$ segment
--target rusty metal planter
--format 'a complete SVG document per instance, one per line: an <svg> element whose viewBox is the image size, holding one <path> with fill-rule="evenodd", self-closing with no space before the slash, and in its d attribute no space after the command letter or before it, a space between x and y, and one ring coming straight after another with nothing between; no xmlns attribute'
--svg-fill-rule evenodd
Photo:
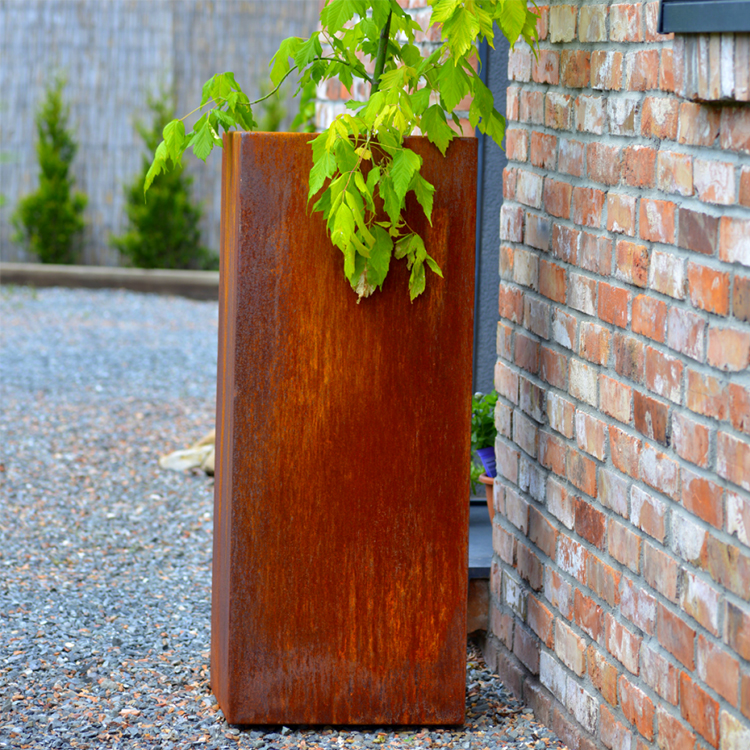
<svg viewBox="0 0 750 750"><path fill-rule="evenodd" d="M341 254L327 240L321 218L307 209L306 188L311 156L307 135L258 133L227 135L224 150L212 615L211 684L228 722L238 724L458 724L464 717L470 411L474 267L476 144L472 139L455 140L445 159L422 138L407 144L424 157L423 174L437 186L432 229L412 206L409 225L425 234L429 250L444 270L445 281L431 275L424 295L410 305L404 263L394 262L383 291L358 304L343 275Z"/></svg>

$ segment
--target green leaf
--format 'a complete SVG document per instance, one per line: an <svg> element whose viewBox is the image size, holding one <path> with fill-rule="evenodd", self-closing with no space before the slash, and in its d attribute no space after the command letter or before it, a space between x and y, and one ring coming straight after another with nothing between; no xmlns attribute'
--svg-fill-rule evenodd
<svg viewBox="0 0 750 750"><path fill-rule="evenodd" d="M209 80L205 82L202 88L202 96L200 104L201 109L208 101L211 97L211 92L213 88L215 81L216 76L214 74Z"/></svg>
<svg viewBox="0 0 750 750"><path fill-rule="evenodd" d="M438 0L440 1L434 4L432 14L430 21L430 25L438 23L443 23L450 19L459 3L461 0Z"/></svg>
<svg viewBox="0 0 750 750"><path fill-rule="evenodd" d="M270 78L274 86L278 86L286 74L290 70L289 57L294 58L303 40L298 37L290 37L282 41L277 52L272 58L269 64L271 68Z"/></svg>
<svg viewBox="0 0 750 750"><path fill-rule="evenodd" d="M443 33L454 56L459 57L470 51L477 36L480 31L480 24L475 14L466 7L459 7L447 22L443 23Z"/></svg>
<svg viewBox="0 0 750 750"><path fill-rule="evenodd" d="M412 183L412 189L414 190L417 200L421 206L431 226L432 225L431 218L433 203L433 196L436 188L431 184L418 173L415 173L414 179Z"/></svg>
<svg viewBox="0 0 750 750"><path fill-rule="evenodd" d="M425 86L414 93L410 95L412 108L417 115L421 115L425 111L429 104L429 100L432 92L431 87Z"/></svg>
<svg viewBox="0 0 750 750"><path fill-rule="evenodd" d="M321 22L331 35L335 34L339 31L357 14L362 17L366 15L366 6L363 0L331 0L327 6L323 8L320 14L320 18Z"/></svg>
<svg viewBox="0 0 750 750"><path fill-rule="evenodd" d="M172 120L163 129L163 137L167 152L175 166L179 164L183 150L183 144L185 140L185 132L184 123L180 120Z"/></svg>
<svg viewBox="0 0 750 750"><path fill-rule="evenodd" d="M350 242L351 237L355 230L354 219L353 215L350 209L346 204L341 204L336 212L333 224L333 230L331 236L331 241L343 251Z"/></svg>
<svg viewBox="0 0 750 750"><path fill-rule="evenodd" d="M213 128L208 118L202 125L200 129L196 131L191 139L190 144L196 157L204 161L212 150L215 144Z"/></svg>
<svg viewBox="0 0 750 750"><path fill-rule="evenodd" d="M494 19L498 24L512 47L520 35L526 21L527 13L527 5L526 0L502 0L498 5L495 14Z"/></svg>
<svg viewBox="0 0 750 750"><path fill-rule="evenodd" d="M163 140L157 147L152 164L147 173L144 182L144 196L153 182L154 178L163 171L165 171L166 165L166 161L168 156L167 147Z"/></svg>
<svg viewBox="0 0 750 750"><path fill-rule="evenodd" d="M393 241L387 231L381 227L375 226L373 233L375 238L375 242L370 252L368 279L373 286L382 286L388 272L393 249Z"/></svg>
<svg viewBox="0 0 750 750"><path fill-rule="evenodd" d="M335 155L326 148L326 141L329 131L325 131L312 141L313 157L313 166L310 171L308 201L321 189L326 179L332 177L336 170L336 160Z"/></svg>
<svg viewBox="0 0 750 750"><path fill-rule="evenodd" d="M462 99L469 91L470 82L467 74L462 66L456 67L451 59L444 63L439 74L440 90L443 101L447 110L452 112Z"/></svg>
<svg viewBox="0 0 750 750"><path fill-rule="evenodd" d="M412 268L409 282L410 300L413 302L416 297L423 293L425 288L426 276L423 262L415 262Z"/></svg>
<svg viewBox="0 0 750 750"><path fill-rule="evenodd" d="M400 202L402 202L405 196L413 177L414 173L421 167L422 161L421 157L411 150L407 148L401 148L394 156L390 173L394 190Z"/></svg>
<svg viewBox="0 0 750 750"><path fill-rule="evenodd" d="M295 62L299 69L306 67L311 62L322 55L322 47L319 40L319 32L315 31L309 39L300 45L294 57Z"/></svg>
<svg viewBox="0 0 750 750"><path fill-rule="evenodd" d="M440 268L434 259L430 256L426 254L425 260L428 265L432 271L438 275L439 277L443 278L443 274Z"/></svg>
<svg viewBox="0 0 750 750"><path fill-rule="evenodd" d="M436 105L431 105L422 116L421 121L421 130L429 139L433 143L437 146L444 156L448 146L455 136L455 132L450 127L447 122L444 112L440 106Z"/></svg>

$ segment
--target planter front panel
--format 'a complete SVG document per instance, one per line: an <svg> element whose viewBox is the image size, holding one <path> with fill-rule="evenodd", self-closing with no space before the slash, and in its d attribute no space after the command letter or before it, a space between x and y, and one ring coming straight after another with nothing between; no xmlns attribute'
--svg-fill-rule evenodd
<svg viewBox="0 0 750 750"><path fill-rule="evenodd" d="M424 174L436 187L432 229L418 210L411 210L408 223L426 236L428 250L443 268L445 281L428 273L427 291L410 305L405 264L394 260L384 290L358 304L343 274L343 255L329 243L319 214L312 214L307 205L307 176L311 163L310 135L234 134L225 138L222 247L212 639L212 687L229 722L244 724L454 724L464 721L468 519L468 493L476 185L476 142L469 138L455 141L446 160L422 138L408 144L425 158Z"/></svg>

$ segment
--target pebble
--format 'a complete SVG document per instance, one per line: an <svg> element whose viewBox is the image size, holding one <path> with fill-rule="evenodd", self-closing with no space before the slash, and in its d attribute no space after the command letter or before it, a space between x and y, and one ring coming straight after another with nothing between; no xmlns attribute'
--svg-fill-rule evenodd
<svg viewBox="0 0 750 750"><path fill-rule="evenodd" d="M466 750L559 750L565 746L508 692L498 677L487 669L477 644L467 643L466 721L462 727L342 727L228 727L209 687L210 602L213 480L201 473L160 470L157 457L189 445L213 427L218 325L218 304L112 290L33 289L0 286L0 584L0 746L14 750L59 748L187 750L191 748L337 750L344 748L462 748Z"/></svg>

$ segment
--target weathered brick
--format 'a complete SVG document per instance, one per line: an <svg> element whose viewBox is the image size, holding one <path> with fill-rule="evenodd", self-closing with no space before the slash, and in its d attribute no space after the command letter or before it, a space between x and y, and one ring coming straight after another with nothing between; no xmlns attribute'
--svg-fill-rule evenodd
<svg viewBox="0 0 750 750"><path fill-rule="evenodd" d="M612 713L608 710L606 706L602 706L600 716L600 735L602 743L608 748L612 750L630 750L634 745L634 740L630 731L621 723L617 721Z"/></svg>
<svg viewBox="0 0 750 750"><path fill-rule="evenodd" d="M728 402L728 394L721 380L711 375L705 375L688 368L686 384L686 405L692 411L722 420L727 418Z"/></svg>
<svg viewBox="0 0 750 750"><path fill-rule="evenodd" d="M596 142L587 144L587 165L588 175L591 180L607 185L616 185L620 180L621 158L621 149L617 146L612 146Z"/></svg>
<svg viewBox="0 0 750 750"><path fill-rule="evenodd" d="M677 137L678 127L678 101L671 98L645 97L643 104L641 118L641 134L645 137L653 137L661 139L673 140Z"/></svg>
<svg viewBox="0 0 750 750"><path fill-rule="evenodd" d="M577 579L581 583L585 582L587 551L582 545L570 537L562 535L558 540L556 561L560 569Z"/></svg>
<svg viewBox="0 0 750 750"><path fill-rule="evenodd" d="M539 674L539 665L540 645L532 633L518 622L515 627L513 652L532 674Z"/></svg>
<svg viewBox="0 0 750 750"><path fill-rule="evenodd" d="M686 283L685 261L675 254L654 250L651 255L648 284L650 288L677 299L684 299Z"/></svg>
<svg viewBox="0 0 750 750"><path fill-rule="evenodd" d="M518 403L518 375L501 362L497 362L495 366L494 379L495 388L499 394L516 404Z"/></svg>
<svg viewBox="0 0 750 750"><path fill-rule="evenodd" d="M523 318L523 294L521 290L515 287L501 283L499 287L499 312L500 316L516 323L522 322Z"/></svg>
<svg viewBox="0 0 750 750"><path fill-rule="evenodd" d="M577 359L572 358L570 362L570 368L569 373L570 377L569 390L570 395L593 406L597 406L597 369Z"/></svg>
<svg viewBox="0 0 750 750"><path fill-rule="evenodd" d="M626 289L614 286L600 281L598 285L598 315L601 320L623 328L627 326L629 318L628 314L631 297L631 293Z"/></svg>
<svg viewBox="0 0 750 750"><path fill-rule="evenodd" d="M725 635L724 639L727 644L737 655L746 660L750 659L750 612L744 611L732 602L728 601L726 605Z"/></svg>
<svg viewBox="0 0 750 750"><path fill-rule="evenodd" d="M564 617L568 618L572 617L572 610L573 594L572 586L550 567L545 567L544 597L551 603L553 607L557 608Z"/></svg>
<svg viewBox="0 0 750 750"><path fill-rule="evenodd" d="M660 705L657 710L658 744L660 750L694 750L696 742L696 738L694 734L677 719L670 714Z"/></svg>
<svg viewBox="0 0 750 750"><path fill-rule="evenodd" d="M707 362L712 366L725 371L736 372L745 370L750 364L750 334L744 331L740 331L735 328L722 328L710 327L708 333Z"/></svg>
<svg viewBox="0 0 750 750"><path fill-rule="evenodd" d="M724 316L729 314L729 274L709 267L691 262L688 266L688 279L691 302L695 307Z"/></svg>
<svg viewBox="0 0 750 750"><path fill-rule="evenodd" d="M685 144L699 146L713 146L719 133L720 121L720 111L715 108L691 102L683 102L679 109L679 121L678 142Z"/></svg>
<svg viewBox="0 0 750 750"><path fill-rule="evenodd" d="M719 737L719 709L718 702L713 699L696 683L690 677L686 672L682 672L680 678L680 705L683 718L687 720L697 732L705 738L713 747L718 747Z"/></svg>
<svg viewBox="0 0 750 750"><path fill-rule="evenodd" d="M549 557L554 558L558 533L555 527L534 507L530 505L529 512L529 539L535 544Z"/></svg>
<svg viewBox="0 0 750 750"><path fill-rule="evenodd" d="M704 361L704 352L706 329L706 321L700 316L688 310L672 307L669 311L667 317L667 345L673 349L699 361Z"/></svg>
<svg viewBox="0 0 750 750"><path fill-rule="evenodd" d="M537 55L532 61L532 68L531 70L532 80L537 83L544 83L554 85L558 85L560 78L560 52L556 50L544 49L539 49Z"/></svg>
<svg viewBox="0 0 750 750"><path fill-rule="evenodd" d="M619 240L616 245L616 265L615 276L619 279L644 289L648 284L650 258L648 249L645 245Z"/></svg>
<svg viewBox="0 0 750 750"><path fill-rule="evenodd" d="M518 121L519 117L519 98L520 88L517 86L508 86L506 89L506 117L508 121Z"/></svg>
<svg viewBox="0 0 750 750"><path fill-rule="evenodd" d="M496 464L498 475L506 478L511 483L516 484L518 480L518 465L519 453L504 443L498 441L495 445L496 459Z"/></svg>
<svg viewBox="0 0 750 750"><path fill-rule="evenodd" d="M606 21L608 12L608 7L602 4L581 6L579 13L578 30L579 41L584 42L594 42L607 41Z"/></svg>
<svg viewBox="0 0 750 750"><path fill-rule="evenodd" d="M623 56L621 52L615 51L597 50L591 53L590 64L590 78L591 88L598 90L620 90L622 86L622 70Z"/></svg>
<svg viewBox="0 0 750 750"><path fill-rule="evenodd" d="M543 198L544 206L547 213L559 218L569 218L571 209L571 201L573 190L572 184L548 177L545 180Z"/></svg>
<svg viewBox="0 0 750 750"><path fill-rule="evenodd" d="M530 588L536 591L541 590L543 583L543 565L539 557L531 548L519 541L517 545L517 561L516 568L519 576L529 584Z"/></svg>
<svg viewBox="0 0 750 750"><path fill-rule="evenodd" d="M673 244L675 240L675 204L669 201L654 200L643 198L640 202L639 220L640 224L639 234L641 238L655 242Z"/></svg>
<svg viewBox="0 0 750 750"><path fill-rule="evenodd" d="M661 191L668 193L674 193L685 196L693 195L693 158L688 155L666 151L659 151L657 159L657 185Z"/></svg>
<svg viewBox="0 0 750 750"><path fill-rule="evenodd" d="M750 598L750 556L742 552L737 545L726 544L709 533L707 541L707 551L708 569L713 579L718 583L744 599Z"/></svg>
<svg viewBox="0 0 750 750"><path fill-rule="evenodd" d="M719 257L726 262L739 263L746 266L750 266L750 219L735 218L727 216L721 216L720 224Z"/></svg>
<svg viewBox="0 0 750 750"><path fill-rule="evenodd" d="M679 687L679 671L663 656L655 650L649 644L643 643L641 649L641 676L644 682L656 692L659 696L673 705L678 705Z"/></svg>
<svg viewBox="0 0 750 750"><path fill-rule="evenodd" d="M667 307L665 303L655 298L644 295L639 295L633 300L632 311L632 328L633 332L642 334L656 341L663 343L666 337Z"/></svg>
<svg viewBox="0 0 750 750"><path fill-rule="evenodd" d="M604 544L606 528L606 519L603 513L594 507L587 499L575 498L575 530L578 535L595 546L600 549L604 549ZM571 451L570 456L575 452Z"/></svg>
<svg viewBox="0 0 750 750"><path fill-rule="evenodd" d="M633 633L615 620L611 613L607 613L605 617L606 626L606 643L608 651L634 675L639 675L639 652L642 639Z"/></svg>
<svg viewBox="0 0 750 750"><path fill-rule="evenodd" d="M544 110L544 122L546 126L554 129L565 130L570 129L572 120L572 97L565 94L554 92L548 92L545 99Z"/></svg>
<svg viewBox="0 0 750 750"><path fill-rule="evenodd" d="M527 130L523 129L514 128L506 131L506 155L509 160L518 161L526 161L528 157L529 136Z"/></svg>
<svg viewBox="0 0 750 750"><path fill-rule="evenodd" d="M581 449L601 460L605 459L605 448L606 424L602 421L587 413L579 410L576 413L575 421L577 446Z"/></svg>
<svg viewBox="0 0 750 750"><path fill-rule="evenodd" d="M552 43L565 42L573 41L576 37L577 6L569 5L555 5L550 7L549 18L549 38Z"/></svg>
<svg viewBox="0 0 750 750"><path fill-rule="evenodd" d="M719 431L717 439L717 456L716 469L718 474L728 480L750 491L750 442Z"/></svg>
<svg viewBox="0 0 750 750"><path fill-rule="evenodd" d="M699 635L697 643L697 656L696 660L698 677L733 705L737 707L738 695L739 671L739 662L723 649L710 642L703 635Z"/></svg>
<svg viewBox="0 0 750 750"><path fill-rule="evenodd" d="M717 248L719 219L710 215L685 208L680 208L679 217L678 246L712 256Z"/></svg>
<svg viewBox="0 0 750 750"><path fill-rule="evenodd" d="M683 367L682 361L649 346L645 348L645 381L648 388L658 394L676 403L681 403L681 386Z"/></svg>
<svg viewBox="0 0 750 750"><path fill-rule="evenodd" d="M663 605L658 603L657 635L660 644L685 666L692 671L694 667L694 651L695 631L687 625L679 615L672 612Z"/></svg>
<svg viewBox="0 0 750 750"><path fill-rule="evenodd" d="M643 588L637 585L629 578L623 577L621 586L620 607L620 613L638 628L653 636L656 626L656 599Z"/></svg>
<svg viewBox="0 0 750 750"><path fill-rule="evenodd" d="M680 557L698 568L703 569L707 566L707 543L708 535L705 529L700 526L689 516L674 512L672 512L672 548Z"/></svg>
<svg viewBox="0 0 750 750"><path fill-rule="evenodd" d="M574 631L558 618L555 622L555 652L562 662L570 669L580 676L585 672L585 643L583 639L576 635Z"/></svg>
<svg viewBox="0 0 750 750"><path fill-rule="evenodd" d="M659 71L659 89L663 91L672 93L676 91L675 78L674 59L673 50L662 47Z"/></svg>
<svg viewBox="0 0 750 750"><path fill-rule="evenodd" d="M639 384L644 382L645 368L645 345L638 339L623 333L615 332L613 344L614 350L614 369L618 374Z"/></svg>
<svg viewBox="0 0 750 750"><path fill-rule="evenodd" d="M628 501L628 486L627 481L610 471L600 468L599 475L599 500L603 506L609 508L625 518L629 518Z"/></svg>
<svg viewBox="0 0 750 750"><path fill-rule="evenodd" d="M554 617L551 611L538 599L534 595L529 595L527 602L527 620L530 627L548 648L552 648L554 641L554 632L553 627L554 621Z"/></svg>
<svg viewBox="0 0 750 750"><path fill-rule="evenodd" d="M567 390L568 359L565 355L552 349L542 346L540 354L540 369L539 374L541 378L550 384L563 390ZM548 416L552 426L552 418L549 414L548 409ZM567 435L568 438L573 435Z"/></svg>
<svg viewBox="0 0 750 750"><path fill-rule="evenodd" d="M536 457L538 445L538 429L535 423L517 410L513 413L513 440L516 444L519 447L532 457Z"/></svg>
<svg viewBox="0 0 750 750"><path fill-rule="evenodd" d="M632 389L628 386L601 373L600 378L600 401L599 405L602 411L623 423L630 423L631 418L632 396Z"/></svg>
<svg viewBox="0 0 750 750"><path fill-rule="evenodd" d="M727 504L726 511L726 527L727 533L736 535L739 540L744 544L750 546L750 499L744 497L735 492L728 492L726 500Z"/></svg>
<svg viewBox="0 0 750 750"><path fill-rule="evenodd" d="M600 135L604 133L606 122L605 111L606 101L603 97L587 96L580 96L575 99L574 109L575 129L580 132L586 132L596 135Z"/></svg>
<svg viewBox="0 0 750 750"><path fill-rule="evenodd" d="M666 533L666 508L663 502L633 485L631 489L631 523L659 541L663 543Z"/></svg>
<svg viewBox="0 0 750 750"><path fill-rule="evenodd" d="M560 309L556 308L553 315L552 330L552 334L553 340L565 348L572 349L576 338L577 324L576 318L564 312Z"/></svg>
<svg viewBox="0 0 750 750"><path fill-rule="evenodd" d="M544 339L548 339L550 334L549 326L550 310L550 305L546 302L526 295L523 300L523 325L526 329Z"/></svg>
<svg viewBox="0 0 750 750"><path fill-rule="evenodd" d="M624 97L620 98L610 97L607 102L607 119L610 133L614 135L619 135L632 136L636 135L636 116L640 107L640 100L633 97Z"/></svg>
<svg viewBox="0 0 750 750"><path fill-rule="evenodd" d="M588 88L591 73L590 52L583 50L563 50L561 54L560 63L560 77L562 85L572 88Z"/></svg>
<svg viewBox="0 0 750 750"><path fill-rule="evenodd" d="M640 553L641 539L637 534L629 530L625 525L618 522L610 518L608 526L608 549L609 553L614 559L630 568L632 571L638 573L640 568Z"/></svg>
<svg viewBox="0 0 750 750"><path fill-rule="evenodd" d="M623 713L628 721L636 726L640 734L650 741L654 736L654 705L647 695L622 674L618 681L620 701Z"/></svg>
<svg viewBox="0 0 750 750"><path fill-rule="evenodd" d="M582 268L607 277L611 271L612 240L604 236L600 237L584 232L580 232L580 241L579 264Z"/></svg>
<svg viewBox="0 0 750 750"><path fill-rule="evenodd" d="M708 466L709 434L708 428L684 414L675 413L673 417L673 439L676 452L682 458L704 468ZM703 490L698 490L699 484L696 478L695 489L691 491L691 496L697 497L696 493L702 494ZM698 512L704 519L715 518L714 511L707 517ZM685 494L685 489L683 485L683 499ZM703 512L708 512L708 508L704 508ZM683 483L686 477L683 472Z"/></svg>
<svg viewBox="0 0 750 750"><path fill-rule="evenodd" d="M658 88L659 56L659 51L654 49L630 51L625 56L625 88L631 91L644 91Z"/></svg>
<svg viewBox="0 0 750 750"><path fill-rule="evenodd" d="M523 232L524 212L521 207L513 207L505 204L501 207L500 222L500 238L505 241L518 242L523 242Z"/></svg>
<svg viewBox="0 0 750 750"><path fill-rule="evenodd" d="M720 145L723 150L737 151L750 155L750 117L745 106L721 107L720 124Z"/></svg>
<svg viewBox="0 0 750 750"><path fill-rule="evenodd" d="M516 188L516 199L520 202L530 207L540 209L542 204L543 182L543 176L527 170L519 169L517 173Z"/></svg>
<svg viewBox="0 0 750 750"><path fill-rule="evenodd" d="M649 146L633 145L624 149L623 154L622 174L624 183L634 187L653 187L655 183L655 167L657 152Z"/></svg>
<svg viewBox="0 0 750 750"><path fill-rule="evenodd" d="M589 677L596 688L611 705L617 706L617 669L607 659L603 654L599 652L592 643L587 649L587 668ZM604 712L606 708L602 707L602 720L604 721Z"/></svg>
<svg viewBox="0 0 750 750"><path fill-rule="evenodd" d="M593 188L576 187L573 189L572 208L572 220L577 224L584 226L597 228L601 226L602 211L604 204L605 194L603 191Z"/></svg>
<svg viewBox="0 0 750 750"><path fill-rule="evenodd" d="M739 720L728 712L722 709L720 717L721 750L746 750L750 745L750 727L746 722Z"/></svg>
<svg viewBox="0 0 750 750"><path fill-rule="evenodd" d="M541 465L551 470L559 476L565 477L566 472L566 463L567 445L557 438L549 433L542 431L539 436L539 460Z"/></svg>
<svg viewBox="0 0 750 750"><path fill-rule="evenodd" d="M613 193L609 192L607 195L607 230L611 232L622 233L632 236L635 236L636 213L636 203L637 199L633 196Z"/></svg>
<svg viewBox="0 0 750 750"><path fill-rule="evenodd" d="M530 287L536 291L538 288L538 270L539 258L537 254L519 247L514 253L513 270L513 281L522 286Z"/></svg>
<svg viewBox="0 0 750 750"><path fill-rule="evenodd" d="M566 138L560 137L559 144L558 171L564 173L579 177L583 175L585 161L584 157L585 153L585 144L579 141Z"/></svg>
<svg viewBox="0 0 750 750"><path fill-rule="evenodd" d="M635 437L632 437L622 430L610 424L609 430L610 450L613 463L616 468L634 478L639 478L639 470L640 456L642 449L642 441Z"/></svg>
<svg viewBox="0 0 750 750"><path fill-rule="evenodd" d="M544 123L545 117L545 96L543 92L539 91L532 91L525 89L521 89L519 96L519 114L518 118L520 122L536 124L540 124Z"/></svg>
<svg viewBox="0 0 750 750"><path fill-rule="evenodd" d="M639 4L615 4L610 7L610 40L614 42L639 42L643 41L643 29L642 6Z"/></svg>
<svg viewBox="0 0 750 750"><path fill-rule="evenodd" d="M557 137L553 135L543 133L536 131L532 131L530 139L530 160L533 165L548 170L555 170L556 156Z"/></svg>
<svg viewBox="0 0 750 750"><path fill-rule="evenodd" d="M615 569L596 557L594 554L589 554L587 561L587 576L586 583L589 588L612 607L618 606L619 598L619 583L621 576L620 572Z"/></svg>
<svg viewBox="0 0 750 750"><path fill-rule="evenodd" d="M644 544L644 577L650 586L655 590L671 601L677 603L678 566L675 560L647 540Z"/></svg>
<svg viewBox="0 0 750 750"><path fill-rule="evenodd" d="M695 158L693 169L693 180L695 191L701 201L723 205L732 205L735 201L735 172L734 167L731 163Z"/></svg>
<svg viewBox="0 0 750 750"><path fill-rule="evenodd" d="M562 665L550 654L543 652L540 658L540 682L560 701L564 703L566 699L566 684L567 686L566 672Z"/></svg>
<svg viewBox="0 0 750 750"><path fill-rule="evenodd" d="M640 477L646 484L676 500L679 494L679 464L668 456L646 442L641 452L639 465Z"/></svg>
<svg viewBox="0 0 750 750"><path fill-rule="evenodd" d="M511 50L508 61L508 79L515 81L528 82L531 78L531 69L532 55L530 49L519 46Z"/></svg>

